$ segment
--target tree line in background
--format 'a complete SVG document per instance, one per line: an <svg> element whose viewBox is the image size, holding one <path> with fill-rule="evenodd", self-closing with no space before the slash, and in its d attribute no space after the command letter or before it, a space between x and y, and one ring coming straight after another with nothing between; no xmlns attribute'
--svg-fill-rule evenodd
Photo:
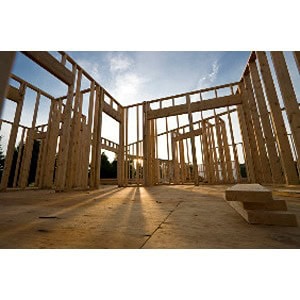
<svg viewBox="0 0 300 300"><path fill-rule="evenodd" d="M101 161L100 178L117 178L117 161L116 157L111 163L108 158L104 151L101 155ZM35 181L40 145L40 141L34 140L32 156L28 180L28 185L33 184ZM19 144L14 151L11 170L8 183L8 187L12 187L15 174L18 155L19 151L21 151L21 158L23 154L24 145L21 150ZM1 143L1 135L0 138L0 181L1 179L5 162L5 157ZM17 179L18 181L18 176Z"/></svg>

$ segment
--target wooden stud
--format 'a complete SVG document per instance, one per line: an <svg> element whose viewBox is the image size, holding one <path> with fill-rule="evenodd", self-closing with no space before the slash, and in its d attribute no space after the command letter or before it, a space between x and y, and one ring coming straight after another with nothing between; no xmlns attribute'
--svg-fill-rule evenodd
<svg viewBox="0 0 300 300"><path fill-rule="evenodd" d="M69 148L71 124L71 113L73 96L74 88L74 79L73 79L71 84L68 88L68 92L67 99L63 114L62 134L60 138L60 143L57 162L57 166L55 180L55 188L57 192L65 190L65 186L67 174L67 167ZM75 64L72 71L73 78L75 78L76 68Z"/></svg>
<svg viewBox="0 0 300 300"><path fill-rule="evenodd" d="M136 164L137 182L137 186L141 185L140 184L140 162L139 158L140 154L139 147L139 122L139 107L141 106L137 105L136 107L137 125L137 135L136 152ZM157 141L156 142L156 146L157 148ZM157 135L156 134L156 138L157 140ZM157 153L157 149L156 148L156 153Z"/></svg>
<svg viewBox="0 0 300 300"><path fill-rule="evenodd" d="M26 187L28 183L28 178L30 170L30 166L31 162L33 148L35 127L40 100L40 93L37 93L34 110L32 122L31 127L28 131L26 142L24 148L24 152L22 162L22 166L20 172L19 186L22 188Z"/></svg>
<svg viewBox="0 0 300 300"><path fill-rule="evenodd" d="M262 183L263 181L262 169L260 161L259 153L257 151L256 142L253 123L251 117L250 110L248 102L248 100L250 96L249 91L246 87L244 79L242 83L243 105L242 103L244 116L250 144L250 150L252 159L253 157L253 162L255 177L255 182Z"/></svg>
<svg viewBox="0 0 300 300"><path fill-rule="evenodd" d="M221 168L222 180L220 181L225 182L227 182L227 177L225 161L224 157L222 141L221 132L220 122L219 119L216 114L216 111L214 110L215 121L216 135L217 139L218 151Z"/></svg>
<svg viewBox="0 0 300 300"><path fill-rule="evenodd" d="M15 146L18 130L20 120L22 111L23 103L25 101L20 101L17 105L13 124L12 126L10 135L7 148L7 152L4 166L1 181L0 191L6 190L8 182L11 170L13 157ZM24 99L26 87L23 83L20 87L20 92L22 95L23 99Z"/></svg>
<svg viewBox="0 0 300 300"><path fill-rule="evenodd" d="M41 178L42 160L43 154L45 150L44 151L45 145L45 140L41 140L40 143L39 155L38 156L37 167L35 179L35 185L36 187L40 187L41 185Z"/></svg>
<svg viewBox="0 0 300 300"><path fill-rule="evenodd" d="M23 128L22 131L21 138L19 146L17 159L15 172L14 176L13 185L14 188L17 187L17 179L18 181L20 167L21 159L23 151L24 140L25 128Z"/></svg>
<svg viewBox="0 0 300 300"><path fill-rule="evenodd" d="M122 107L121 116L121 121L119 124L119 144L118 159L117 163L118 175L118 186L120 187L124 186L124 110Z"/></svg>
<svg viewBox="0 0 300 300"><path fill-rule="evenodd" d="M299 103L297 102L297 98L289 73L284 56L283 51L271 51L271 55L278 81L285 107L292 134L298 156L298 162L297 160L299 171L300 169L300 116Z"/></svg>
<svg viewBox="0 0 300 300"><path fill-rule="evenodd" d="M225 123L222 119L221 126L221 131L223 143L225 157L226 163L227 174L227 178L229 183L233 183L234 182L232 166L232 162L230 152L228 141L228 138ZM221 118L220 119L221 121Z"/></svg>
<svg viewBox="0 0 300 300"><path fill-rule="evenodd" d="M96 174L95 179L95 187L98 188L100 183L101 158L101 147L102 127L102 119L104 103L104 89L101 87L100 91L99 108L98 125L96 143L97 147L96 152L97 153L95 170Z"/></svg>
<svg viewBox="0 0 300 300"><path fill-rule="evenodd" d="M199 185L199 181L198 168L196 152L195 139L194 137L191 137L191 146L192 154L193 166L193 170L194 182L197 187ZM191 103L189 95L186 98L186 100L188 108L188 115L190 131L193 131L193 117L191 109Z"/></svg>
<svg viewBox="0 0 300 300"><path fill-rule="evenodd" d="M124 170L125 176L125 186L129 185L128 184L128 173L129 169L128 146L128 110L130 109L126 108L125 108L124 112L125 116L124 115L125 119L125 166Z"/></svg>
<svg viewBox="0 0 300 300"><path fill-rule="evenodd" d="M168 122L168 118L166 116L165 120L166 136L166 142L167 148L166 146L167 154L167 160L170 161L170 157L169 136ZM168 180L170 184L170 179L171 175L170 173L170 169L169 168Z"/></svg>
<svg viewBox="0 0 300 300"><path fill-rule="evenodd" d="M212 181L209 183L218 183L220 182L219 165L217 152L215 139L214 130L213 128L215 127L207 121L207 128L209 132L209 136L208 134L209 139L210 149L210 153L208 159L209 166L211 175L210 181Z"/></svg>
<svg viewBox="0 0 300 300"><path fill-rule="evenodd" d="M240 128L241 133L243 141L243 150L245 161L246 168L247 172L247 178L249 183L253 183L256 181L255 176L254 170L253 159L251 154L249 137L246 122L245 123L244 111L242 105L238 105L237 108L238 117Z"/></svg>
<svg viewBox="0 0 300 300"><path fill-rule="evenodd" d="M0 117L2 114L2 110L3 102L5 98L8 91L9 79L10 73L12 69L15 58L16 52L10 51L0 51L0 71L1 69L0 76Z"/></svg>
<svg viewBox="0 0 300 300"><path fill-rule="evenodd" d="M231 144L233 148L234 159L235 163L236 177L236 181L239 182L241 181L241 178L240 169L238 155L236 145L235 143L233 129L231 115L229 111L229 107L227 107L228 118L229 124L229 129L231 140Z"/></svg>
<svg viewBox="0 0 300 300"><path fill-rule="evenodd" d="M144 118L143 131L143 168L144 186L149 186L153 185L152 178L151 162L152 158L152 145L151 141L152 133L151 129L152 125L150 120L148 120L149 104L149 103L144 102L143 105L143 114Z"/></svg>
<svg viewBox="0 0 300 300"><path fill-rule="evenodd" d="M212 184L216 182L216 178L218 170L218 163L217 158L214 147L215 147L214 141L214 137L213 126L208 122L207 121L206 137L207 135L208 143L208 157L207 164L210 171L209 173L210 175L208 182L208 183Z"/></svg>
<svg viewBox="0 0 300 300"><path fill-rule="evenodd" d="M254 97L254 93L253 91L249 72L248 74L244 76L245 84L248 94L248 103L249 113L252 121L254 132L256 144L256 147L260 161L262 177L264 183L270 183L272 182L272 178L269 160L266 151L266 149L263 135L259 119L258 112L255 101Z"/></svg>
<svg viewBox="0 0 300 300"><path fill-rule="evenodd" d="M53 100L51 103L48 117L48 121L47 125L41 127L43 133L39 133L40 136L37 138L41 138L41 135L45 136L43 141L43 147L41 147L40 152L40 163L38 177L39 185L38 183L39 188L50 188L50 186L46 186L45 183L45 176L47 163L49 162L47 155L48 150L50 133L52 125L53 124L51 120L52 120L54 112L56 102ZM47 127L47 131L45 133L44 131L45 127Z"/></svg>
<svg viewBox="0 0 300 300"><path fill-rule="evenodd" d="M69 189L76 187L76 178L78 178L79 153L80 151L79 147L80 139L80 120L81 116L80 109L80 98L81 93L80 92L82 77L82 69L79 69L76 82L76 91L74 103L73 114L71 125L70 137L69 154L67 168L67 173L68 175L66 179L66 188Z"/></svg>
<svg viewBox="0 0 300 300"><path fill-rule="evenodd" d="M90 86L89 104L88 109L88 115L87 124L85 128L85 136L86 142L84 146L85 148L84 153L85 156L84 160L85 170L83 177L84 176L82 184L84 189L87 189L89 184L89 178L88 173L89 175L89 166L90 154L92 142L92 131L93 111L95 99L95 81L91 81Z"/></svg>
<svg viewBox="0 0 300 300"><path fill-rule="evenodd" d="M179 140L179 150L180 158L181 174L181 182L183 185L186 181L187 176L186 171L185 159L184 152L184 147L183 140Z"/></svg>
<svg viewBox="0 0 300 300"><path fill-rule="evenodd" d="M299 184L299 179L296 170L291 151L290 145L288 140L285 126L274 84L271 73L266 54L265 52L257 51L256 54L259 64L262 77L263 80L268 101L270 107L272 120L278 147L280 151L282 164L287 185L288 184Z"/></svg>
<svg viewBox="0 0 300 300"><path fill-rule="evenodd" d="M282 171L279 156L277 155L275 141L272 131L270 120L265 98L262 87L257 67L255 60L254 62L249 63L250 73L256 97L256 102L259 110L261 122L264 134L269 160L271 170L272 178L273 183L281 184L283 181Z"/></svg>

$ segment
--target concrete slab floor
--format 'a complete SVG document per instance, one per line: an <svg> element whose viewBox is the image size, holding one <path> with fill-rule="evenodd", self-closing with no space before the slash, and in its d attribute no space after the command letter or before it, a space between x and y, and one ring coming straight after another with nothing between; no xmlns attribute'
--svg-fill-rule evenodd
<svg viewBox="0 0 300 300"><path fill-rule="evenodd" d="M158 186L148 188L140 187L119 188L115 186L103 186L99 189L94 191L76 191L61 193L56 193L50 190L37 190L11 191L0 194L0 248L12 249L39 248L76 248L80 249L127 248L165 248L169 249L178 248L188 249L195 248L223 249L262 248L300 248L300 227L284 227L257 225L248 225L223 199L225 189L229 186L189 186ZM296 214L300 225L300 197L288 197L288 192L284 193L285 187L274 187L275 198L287 200L289 211Z"/></svg>

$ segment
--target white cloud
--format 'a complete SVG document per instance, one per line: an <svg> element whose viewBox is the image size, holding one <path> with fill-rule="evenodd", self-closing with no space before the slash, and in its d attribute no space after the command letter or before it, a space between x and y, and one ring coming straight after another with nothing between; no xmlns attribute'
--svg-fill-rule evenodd
<svg viewBox="0 0 300 300"><path fill-rule="evenodd" d="M118 54L116 55L110 55L109 57L109 61L110 71L113 72L121 72L129 70L130 68L133 64L133 60L129 57L123 54Z"/></svg>
<svg viewBox="0 0 300 300"><path fill-rule="evenodd" d="M114 53L108 55L107 60L112 79L110 83L111 85L109 89L114 97L124 105L132 104L137 102L137 99L142 93L143 95L144 85L147 81L146 77L136 70L136 61L132 58L124 53Z"/></svg>
<svg viewBox="0 0 300 300"><path fill-rule="evenodd" d="M210 73L208 75L204 76L198 81L198 85L200 88L205 85L213 83L216 79L219 71L219 65L217 61L214 61L212 65L212 69Z"/></svg>
<svg viewBox="0 0 300 300"><path fill-rule="evenodd" d="M96 81L100 82L101 80L101 75L100 66L99 64L95 62L82 59L78 59L77 61L79 65L91 75Z"/></svg>

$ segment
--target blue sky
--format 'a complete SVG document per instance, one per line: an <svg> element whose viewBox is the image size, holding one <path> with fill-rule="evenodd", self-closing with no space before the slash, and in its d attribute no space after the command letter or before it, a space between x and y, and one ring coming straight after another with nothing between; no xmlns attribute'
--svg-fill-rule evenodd
<svg viewBox="0 0 300 300"><path fill-rule="evenodd" d="M118 100L123 104L130 104L169 95L200 88L239 80L242 71L249 56L249 52L169 52L69 52L69 54L87 70Z"/></svg>

